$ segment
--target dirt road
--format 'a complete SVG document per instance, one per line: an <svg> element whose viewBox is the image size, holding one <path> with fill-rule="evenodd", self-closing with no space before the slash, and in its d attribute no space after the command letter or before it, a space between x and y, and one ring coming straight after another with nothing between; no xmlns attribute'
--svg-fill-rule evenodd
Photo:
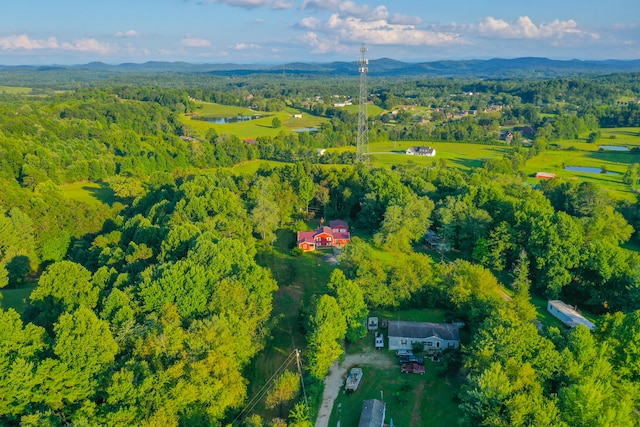
<svg viewBox="0 0 640 427"><path fill-rule="evenodd" d="M335 399L336 399L344 383L348 370L354 366L372 366L386 368L395 366L384 350L380 351L373 350L369 352L346 355L345 360L341 363L334 363L329 372L325 380L325 386L322 403L316 420L315 427L328 427L329 420Z"/></svg>

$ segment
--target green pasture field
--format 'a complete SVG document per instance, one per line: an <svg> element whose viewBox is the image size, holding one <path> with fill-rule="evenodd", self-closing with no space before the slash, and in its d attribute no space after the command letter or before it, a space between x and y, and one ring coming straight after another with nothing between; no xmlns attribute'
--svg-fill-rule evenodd
<svg viewBox="0 0 640 427"><path fill-rule="evenodd" d="M385 112L386 110L376 105L370 105L367 105L367 116L370 117L375 117L379 116ZM359 105L350 105L346 106L341 108L343 108L347 111L354 114L358 114L359 112Z"/></svg>
<svg viewBox="0 0 640 427"><path fill-rule="evenodd" d="M199 103L195 116L184 114L180 115L180 120L195 132L197 137L204 138L209 129L215 129L218 134L224 133L236 136L241 139L254 139L261 136L276 136L281 132L292 132L298 129L319 127L322 122L327 122L328 118L315 116L290 107L281 112L259 112L246 108L210 103ZM198 119L206 117L211 118L234 117L238 115L248 116L257 115L263 115L266 117L238 123L217 124ZM271 123L275 117L279 118L282 124L280 128L274 128ZM302 114L302 118L294 118L293 114Z"/></svg>
<svg viewBox="0 0 640 427"><path fill-rule="evenodd" d="M66 184L59 187L63 194L70 199L89 204L103 203L112 206L115 200L115 196L113 192L106 183L80 182L75 182L77 183Z"/></svg>
<svg viewBox="0 0 640 427"><path fill-rule="evenodd" d="M456 400L462 383L458 379L450 377L442 378L436 374L437 362L425 361L425 375L400 373L400 366L394 354L388 351L388 356L394 362L394 366L390 368L381 368L362 365L363 377L357 390L351 393L341 392L335 402L328 425L335 426L340 421L340 426L349 427L356 427L359 423L363 400L371 399L379 399L383 398L386 404L386 412L385 423L389 423L393 418L393 425L410 427L455 426L462 415Z"/></svg>
<svg viewBox="0 0 640 427"><path fill-rule="evenodd" d="M0 94L4 93L9 94L29 94L33 91L31 90L33 89L26 87L6 86L0 85Z"/></svg>
<svg viewBox="0 0 640 427"><path fill-rule="evenodd" d="M409 141L388 141L382 142L370 143L369 148L371 162L374 166L389 167L411 163L426 166L431 166L440 159L444 159L447 165L464 169L480 167L483 159L501 157L510 151L509 146L460 143ZM436 156L432 157L420 156L409 156L404 153L409 147L418 145L429 146L436 149ZM339 152L346 151L355 151L355 147L350 147L329 148L330 151L334 150Z"/></svg>

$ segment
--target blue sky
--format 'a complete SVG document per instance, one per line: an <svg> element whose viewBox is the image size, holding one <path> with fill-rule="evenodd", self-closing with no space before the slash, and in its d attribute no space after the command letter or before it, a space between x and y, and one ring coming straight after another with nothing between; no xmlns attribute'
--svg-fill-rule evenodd
<svg viewBox="0 0 640 427"><path fill-rule="evenodd" d="M0 9L0 64L79 64L95 61L110 63L158 61L183 61L197 63L261 63L352 61L358 59L360 43L367 43L369 59L385 57L413 62L447 59L479 59L535 56L556 59L640 59L640 0L527 0L461 0L450 2L439 0L371 0L367 1L305 0L3 0Z"/></svg>

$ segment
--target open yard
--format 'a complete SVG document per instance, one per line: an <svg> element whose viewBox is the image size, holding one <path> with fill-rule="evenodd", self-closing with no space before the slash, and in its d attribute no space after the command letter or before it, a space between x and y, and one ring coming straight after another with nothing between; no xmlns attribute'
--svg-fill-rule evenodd
<svg viewBox="0 0 640 427"><path fill-rule="evenodd" d="M354 427L358 426L363 401L367 399L383 399L386 404L386 416L385 423L390 423L393 419L393 425L410 427L445 426L455 426L461 415L456 398L462 383L456 378L441 377L436 374L437 362L425 361L425 375L400 373L400 363L392 352L381 350L390 360L390 367L370 366L362 364L363 378L359 387L355 392L347 394L342 388L334 404L328 426L336 426L339 420L341 427Z"/></svg>

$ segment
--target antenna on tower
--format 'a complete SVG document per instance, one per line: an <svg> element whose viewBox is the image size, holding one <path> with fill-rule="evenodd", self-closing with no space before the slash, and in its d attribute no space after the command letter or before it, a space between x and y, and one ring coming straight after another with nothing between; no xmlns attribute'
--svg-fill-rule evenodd
<svg viewBox="0 0 640 427"><path fill-rule="evenodd" d="M363 42L360 50L361 54L361 58L358 62L359 66L360 78L359 110L358 121L358 129L356 149L356 163L363 163L368 164L369 160L369 143L368 126L367 103L368 97L366 79L366 74L368 70L368 60L365 55L368 50Z"/></svg>

